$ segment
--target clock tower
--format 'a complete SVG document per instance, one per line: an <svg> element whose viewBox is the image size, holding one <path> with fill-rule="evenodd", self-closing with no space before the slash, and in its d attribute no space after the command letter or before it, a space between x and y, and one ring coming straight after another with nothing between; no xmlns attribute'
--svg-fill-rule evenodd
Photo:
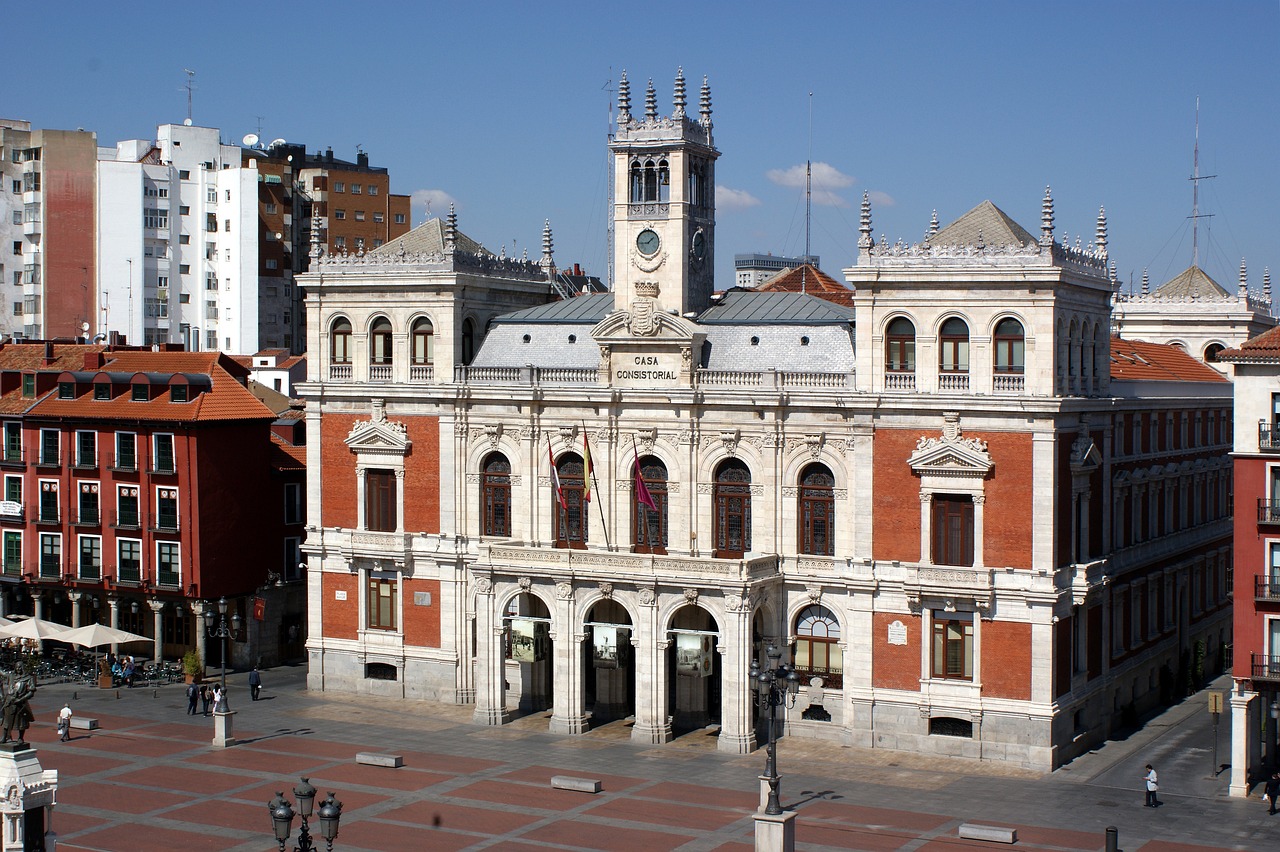
<svg viewBox="0 0 1280 852"><path fill-rule="evenodd" d="M673 113L668 117L659 117L652 80L647 84L644 117L632 115L629 83L624 72L619 82L617 128L610 145L614 164L614 238L615 304L620 308L631 305L638 296L652 298L656 288L656 310L681 314L708 308L713 286L714 254L714 163L719 154L713 145L710 90L704 77L697 119L686 115L685 75L679 69L675 80Z"/></svg>

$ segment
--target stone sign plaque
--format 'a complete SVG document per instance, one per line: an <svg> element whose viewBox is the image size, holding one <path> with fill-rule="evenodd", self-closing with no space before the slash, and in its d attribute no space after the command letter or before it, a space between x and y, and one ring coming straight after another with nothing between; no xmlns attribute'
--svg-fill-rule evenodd
<svg viewBox="0 0 1280 852"><path fill-rule="evenodd" d="M678 386L681 381L681 360L679 352L653 351L614 351L611 360L611 382L613 386L635 388L662 388Z"/></svg>
<svg viewBox="0 0 1280 852"><path fill-rule="evenodd" d="M335 590L335 600L339 601L343 601L347 600L347 590Z"/></svg>
<svg viewBox="0 0 1280 852"><path fill-rule="evenodd" d="M898 620L896 620L888 625L887 634L887 640L890 645L907 645L907 626Z"/></svg>

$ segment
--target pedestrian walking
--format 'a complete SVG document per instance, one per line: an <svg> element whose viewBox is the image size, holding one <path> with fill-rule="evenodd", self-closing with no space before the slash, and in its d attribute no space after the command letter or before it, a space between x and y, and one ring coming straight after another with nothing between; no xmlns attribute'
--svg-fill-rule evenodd
<svg viewBox="0 0 1280 852"><path fill-rule="evenodd" d="M207 716L209 715L209 704L212 696L209 688L207 684L202 684L200 688L200 697L202 708L202 715Z"/></svg>
<svg viewBox="0 0 1280 852"><path fill-rule="evenodd" d="M1156 771L1151 764L1146 764L1146 774L1142 777L1145 783L1146 795L1145 806L1155 808L1159 806L1159 802L1157 798L1158 784L1158 779Z"/></svg>
<svg viewBox="0 0 1280 852"><path fill-rule="evenodd" d="M258 700L261 688L261 676L256 665L249 674L248 683L251 694L251 700L256 701Z"/></svg>
<svg viewBox="0 0 1280 852"><path fill-rule="evenodd" d="M1264 797L1268 799L1269 805L1269 814L1274 815L1277 811L1277 798L1280 798L1280 771L1276 771L1267 781L1264 790Z"/></svg>
<svg viewBox="0 0 1280 852"><path fill-rule="evenodd" d="M188 701L188 715L196 715L197 702L200 696L200 688L193 682L188 684L186 694Z"/></svg>
<svg viewBox="0 0 1280 852"><path fill-rule="evenodd" d="M212 692L212 704L213 702L215 712L219 712L223 705L223 693L220 685L215 685Z"/></svg>
<svg viewBox="0 0 1280 852"><path fill-rule="evenodd" d="M65 742L69 740L69 731L73 712L67 703L64 706L57 716L57 728L61 742Z"/></svg>

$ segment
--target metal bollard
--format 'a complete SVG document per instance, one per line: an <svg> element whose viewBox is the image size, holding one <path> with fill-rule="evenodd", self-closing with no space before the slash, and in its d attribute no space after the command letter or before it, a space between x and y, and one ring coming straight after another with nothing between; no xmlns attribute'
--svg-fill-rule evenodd
<svg viewBox="0 0 1280 852"><path fill-rule="evenodd" d="M1119 852L1118 841L1118 829L1113 826L1106 827L1106 852Z"/></svg>

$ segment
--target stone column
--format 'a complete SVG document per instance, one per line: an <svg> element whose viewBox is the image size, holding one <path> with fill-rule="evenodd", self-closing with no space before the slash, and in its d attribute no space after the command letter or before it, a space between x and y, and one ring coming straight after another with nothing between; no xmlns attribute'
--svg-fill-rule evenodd
<svg viewBox="0 0 1280 852"><path fill-rule="evenodd" d="M157 665L162 662L163 634L162 613L165 606L165 602L155 599L149 599L147 602L153 614L153 653L154 661ZM201 652L203 649L203 629L201 628L199 633Z"/></svg>
<svg viewBox="0 0 1280 852"><path fill-rule="evenodd" d="M553 640L553 712L549 727L551 733L568 734L581 734L587 730L587 721L583 706L583 667L582 662L583 644L587 634L580 628L574 605L573 586L566 581L556 584L555 634Z"/></svg>
<svg viewBox="0 0 1280 852"><path fill-rule="evenodd" d="M717 743L718 750L739 754L749 753L756 747L756 740L753 722L753 708L747 676L751 655L751 612L749 600L736 593L725 595L725 627L717 649L721 654L721 731Z"/></svg>
<svg viewBox="0 0 1280 852"><path fill-rule="evenodd" d="M33 591L33 617L37 619L43 619L44 615L44 592L37 592ZM36 640L36 649L43 650L43 640Z"/></svg>
<svg viewBox="0 0 1280 852"><path fill-rule="evenodd" d="M495 604L491 578L479 577L474 581L477 592L475 617L477 642L476 655L475 709L473 713L473 723L481 725L501 725L509 721L504 685L503 630L500 620L495 620Z"/></svg>
<svg viewBox="0 0 1280 852"><path fill-rule="evenodd" d="M84 593L80 591L68 591L67 594L71 604L72 620L72 628L77 628L81 626L81 618L80 603L84 597Z"/></svg>
<svg viewBox="0 0 1280 852"><path fill-rule="evenodd" d="M640 608L633 641L635 649L636 715L631 737L633 741L648 744L666 743L672 739L672 731L668 713L666 655L670 642L659 632L655 593L652 588L641 587L638 597Z"/></svg>
<svg viewBox="0 0 1280 852"><path fill-rule="evenodd" d="M108 603L110 611L110 627L114 629L119 629L119 600L117 596L113 595L108 597ZM112 655L118 654L118 643L111 643L111 650ZM156 662L159 662L157 658Z"/></svg>
<svg viewBox="0 0 1280 852"><path fill-rule="evenodd" d="M209 660L205 655L206 639L205 626L205 611L208 605L203 600L193 600L188 605L191 610L191 614L196 616L196 654L200 655L200 677L205 677L206 670L209 669ZM160 627L160 610L155 608L158 601L147 601L156 615L156 627ZM156 642L160 643L160 632L157 628L156 635Z"/></svg>
<svg viewBox="0 0 1280 852"><path fill-rule="evenodd" d="M1230 694L1229 700L1231 715L1231 746L1229 795L1233 797L1247 797L1249 791L1250 771L1255 765L1254 760L1258 750L1258 720L1256 715L1259 706L1258 693L1241 691Z"/></svg>
<svg viewBox="0 0 1280 852"><path fill-rule="evenodd" d="M920 550L919 563L924 564L932 564L931 544L930 540L931 526L931 515L932 493L920 492L919 497L921 508L920 535ZM975 516L975 528L977 525L977 520ZM975 541L975 557L977 552Z"/></svg>

